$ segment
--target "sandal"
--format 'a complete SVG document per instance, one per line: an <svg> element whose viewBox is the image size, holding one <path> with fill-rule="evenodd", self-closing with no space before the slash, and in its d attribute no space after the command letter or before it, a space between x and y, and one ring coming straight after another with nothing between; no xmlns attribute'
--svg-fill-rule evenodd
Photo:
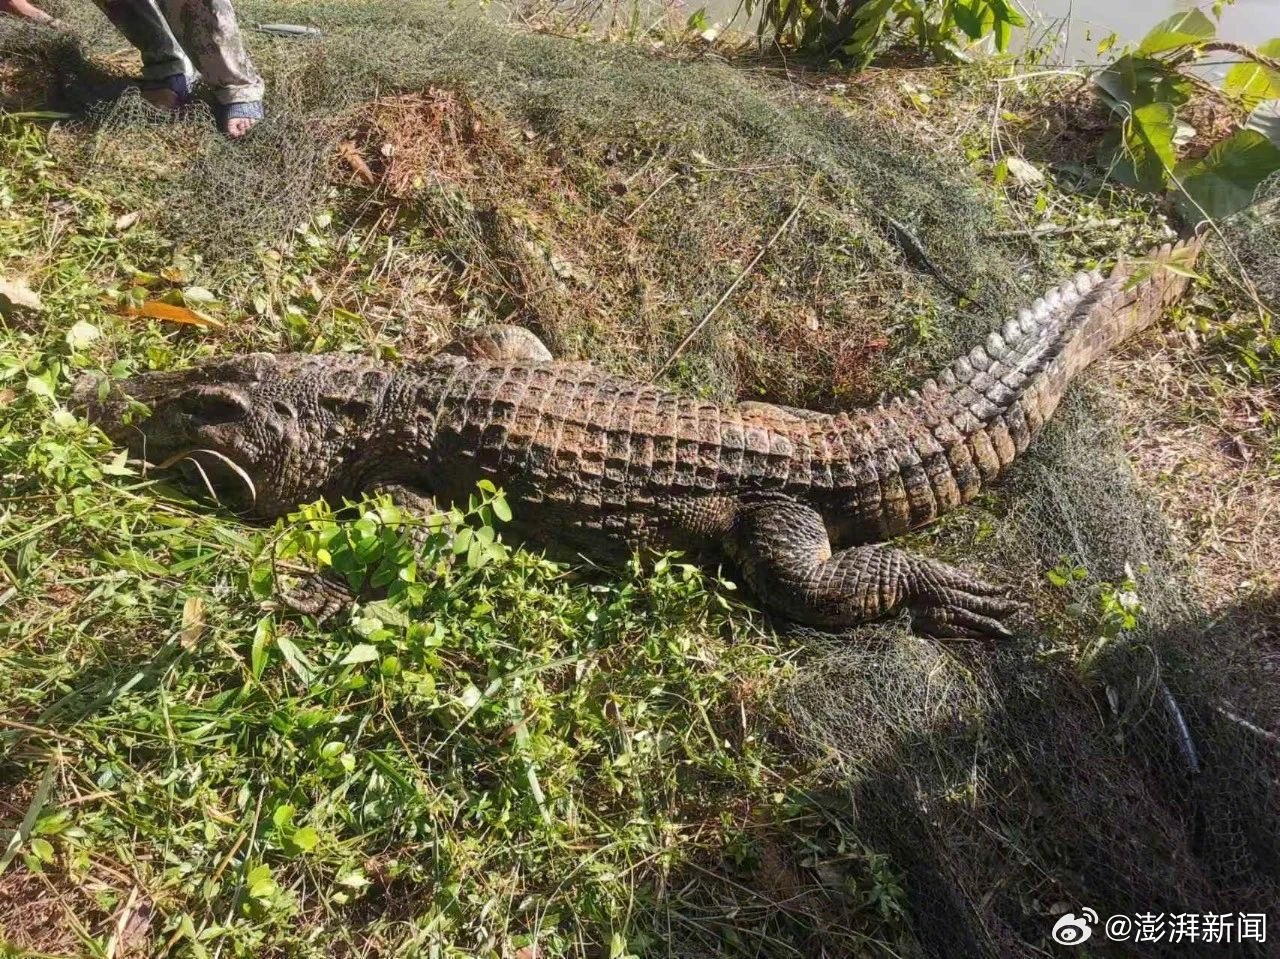
<svg viewBox="0 0 1280 959"><path fill-rule="evenodd" d="M225 104L219 104L215 106L215 114L220 131L231 138L237 138L247 134L252 127L266 115L262 101L250 101ZM249 122L237 131L233 131L232 123L237 120Z"/></svg>

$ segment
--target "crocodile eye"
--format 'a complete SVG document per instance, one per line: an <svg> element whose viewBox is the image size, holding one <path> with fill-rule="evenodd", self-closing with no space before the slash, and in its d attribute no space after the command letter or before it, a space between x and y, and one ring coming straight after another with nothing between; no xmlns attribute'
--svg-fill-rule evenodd
<svg viewBox="0 0 1280 959"><path fill-rule="evenodd" d="M294 418L295 414L293 408L286 403L276 400L271 403L273 409L281 418L288 419Z"/></svg>
<svg viewBox="0 0 1280 959"><path fill-rule="evenodd" d="M319 403L321 407L338 417L351 420L360 420L369 415L373 408L371 402L351 396L339 394L326 394L319 397Z"/></svg>
<svg viewBox="0 0 1280 959"><path fill-rule="evenodd" d="M181 401L181 408L195 426L211 426L233 422L244 419L249 411L246 401L234 394L223 390L198 390L185 394Z"/></svg>

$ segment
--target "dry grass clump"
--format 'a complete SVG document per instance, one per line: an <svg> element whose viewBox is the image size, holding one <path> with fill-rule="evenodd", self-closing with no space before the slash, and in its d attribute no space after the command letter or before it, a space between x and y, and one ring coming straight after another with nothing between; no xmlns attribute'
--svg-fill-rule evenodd
<svg viewBox="0 0 1280 959"><path fill-rule="evenodd" d="M524 323L544 335L562 356L602 358L638 376L653 375L675 344L735 281L745 280L693 354L697 363L715 362L710 380L724 392L779 396L790 402L814 402L816 395L852 400L871 395L873 372L889 342L882 329L885 314L909 308L868 269L840 277L824 262L838 233L850 244L865 225L836 209L837 198L818 186L789 210L774 208L773 218L796 213L788 230L777 236L777 221L745 223L739 202L759 202L759 191L785 188L782 165L762 163L725 168L704 157L693 164L633 147L613 150L600 157L582 157L491 106L482 107L460 90L435 89L380 99L356 108L337 154L337 178L374 190L370 208L422 231L418 259L397 260L386 290L402 289L413 303L381 302L380 309L420 312L426 307L412 278L447 271L451 281L435 285L443 307L479 319ZM687 295L692 285L703 291L695 311ZM762 254L752 273L743 277L750 262ZM928 308L922 291L911 296Z"/></svg>
<svg viewBox="0 0 1280 959"><path fill-rule="evenodd" d="M351 138L342 142L338 156L350 165L360 181L368 185L379 185L391 199L405 200L431 183L461 184L475 179L476 173L469 160L473 145L485 135L485 127L474 104L456 91L433 87L421 92L385 97L362 106L353 112L357 127Z"/></svg>
<svg viewBox="0 0 1280 959"><path fill-rule="evenodd" d="M1280 488L1277 484L1272 418L1280 405L1275 384L1233 385L1228 392L1178 333L1154 353L1117 360L1108 366L1108 378L1115 386L1120 420L1129 438L1126 446L1141 477L1158 498L1174 532L1188 545L1198 596L1212 609L1250 592L1280 590L1280 561L1274 545L1280 540Z"/></svg>
<svg viewBox="0 0 1280 959"><path fill-rule="evenodd" d="M20 955L72 956L91 937L115 946L110 954L119 959L142 959L155 954L157 932L152 925L153 908L144 896L140 898L134 879L104 864L96 864L73 882L20 869L11 869L0 877L0 900L6 904L6 910L0 914L0 941Z"/></svg>

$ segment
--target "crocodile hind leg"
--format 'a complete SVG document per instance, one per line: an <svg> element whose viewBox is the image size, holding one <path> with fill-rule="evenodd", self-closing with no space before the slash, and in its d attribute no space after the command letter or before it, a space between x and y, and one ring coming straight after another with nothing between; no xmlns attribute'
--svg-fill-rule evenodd
<svg viewBox="0 0 1280 959"><path fill-rule="evenodd" d="M804 504L786 500L745 505L737 518L729 542L730 554L763 604L799 622L815 626L851 626L909 608L916 631L935 637L986 637L1007 638L1011 635L1002 621L1021 607L999 590L948 564L910 554L885 544L854 547L833 553L821 515Z"/></svg>
<svg viewBox="0 0 1280 959"><path fill-rule="evenodd" d="M525 327L511 324L490 324L465 333L442 348L439 352L462 356L470 360L487 360L501 362L552 362L553 357L550 351L536 335Z"/></svg>
<svg viewBox="0 0 1280 959"><path fill-rule="evenodd" d="M314 617L318 622L322 622L352 605L359 597L344 580L336 578L331 571L319 571L307 577L280 596L279 605L296 612ZM387 495L406 515L408 534L416 549L420 549L430 531L422 521L437 510L433 498L407 487L397 484L377 487L370 495Z"/></svg>

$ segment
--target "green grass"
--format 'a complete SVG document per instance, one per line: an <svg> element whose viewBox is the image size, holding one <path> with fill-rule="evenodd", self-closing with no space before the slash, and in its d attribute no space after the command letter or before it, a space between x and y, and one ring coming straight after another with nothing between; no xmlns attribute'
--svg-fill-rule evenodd
<svg viewBox="0 0 1280 959"><path fill-rule="evenodd" d="M268 530L193 505L176 489L142 476L62 405L81 370L170 367L217 349L278 342L254 299L285 301L285 337L308 348L379 341L380 333L358 324L314 334L305 279L342 239L337 226L323 216L282 253L265 255L275 279L226 283L204 307L231 326L224 334L119 315L119 304L212 282L145 225L118 228L121 209L54 162L40 123L0 115L0 276L27 276L43 300L40 311L12 309L0 325L0 472L6 496L0 523L0 837L0 896L15 907L0 925L15 954L231 956L369 954L375 943L397 955L532 955L642 954L675 931L705 945L735 935L749 952L771 941L789 955L788 927L811 928L816 918L803 900L770 910L729 922L726 906L761 855L828 859L854 926L832 923L834 941L894 934L893 868L831 826L805 791L816 779L772 739L768 694L787 675L789 656L724 584L671 559L598 577L488 543L507 511L482 490L474 513L445 518L476 545L458 555L441 534L415 558L398 514L371 504L354 520L314 508ZM401 584L389 597L324 624L262 608L320 556L342 572Z"/></svg>

